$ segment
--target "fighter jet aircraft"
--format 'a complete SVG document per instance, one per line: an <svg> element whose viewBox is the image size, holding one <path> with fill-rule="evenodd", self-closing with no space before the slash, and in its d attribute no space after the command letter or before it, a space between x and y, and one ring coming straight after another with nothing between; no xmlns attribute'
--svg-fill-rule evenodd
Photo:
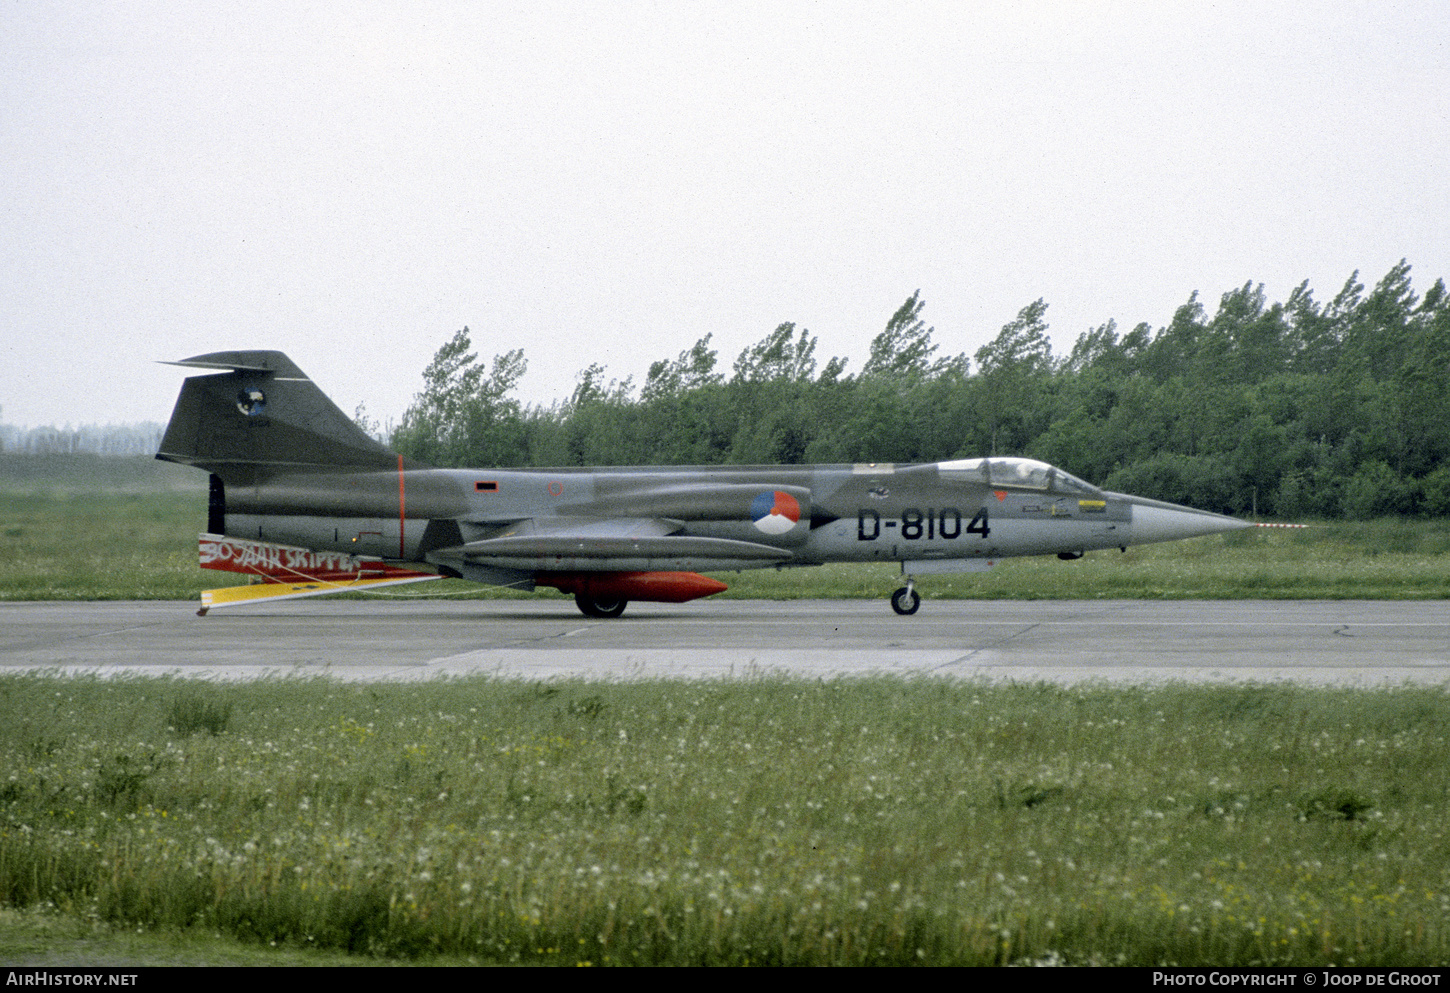
<svg viewBox="0 0 1450 993"><path fill-rule="evenodd" d="M198 467L211 474L208 529L200 541L203 566L260 576L264 583L203 593L203 614L209 607L448 577L523 589L548 586L574 596L578 609L591 618L618 618L629 601L683 602L725 590L726 584L699 574L844 562L898 562L905 584L890 597L896 614L913 615L920 605L917 576L983 570L1004 557L1051 554L1071 560L1090 550L1189 538L1253 526L1230 517L1100 489L1053 466L1027 458L991 457L918 464L502 469L441 469L420 465L384 447L356 426L285 354L276 351L213 352L169 364L222 372L186 378L156 458Z"/></svg>

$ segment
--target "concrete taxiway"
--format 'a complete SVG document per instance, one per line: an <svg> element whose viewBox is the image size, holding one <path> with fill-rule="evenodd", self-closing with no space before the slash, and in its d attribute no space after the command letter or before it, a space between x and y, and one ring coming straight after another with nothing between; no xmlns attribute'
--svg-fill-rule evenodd
<svg viewBox="0 0 1450 993"><path fill-rule="evenodd" d="M685 605L633 604L621 620L587 620L563 597L557 601L300 601L243 607L196 617L194 604L176 602L0 603L0 672L38 669L75 673L163 675L226 679L288 674L356 680L396 680L484 674L513 678L712 678L783 674L813 678L877 674L1052 682L1273 681L1336 685L1450 684L1450 605L1440 602L928 601L914 617L896 617L882 601L705 601Z"/></svg>

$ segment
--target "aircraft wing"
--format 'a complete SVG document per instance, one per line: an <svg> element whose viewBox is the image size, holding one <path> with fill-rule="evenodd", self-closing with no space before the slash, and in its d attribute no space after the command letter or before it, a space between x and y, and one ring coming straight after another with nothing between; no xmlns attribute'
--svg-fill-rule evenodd
<svg viewBox="0 0 1450 993"><path fill-rule="evenodd" d="M304 548L206 533L199 536L199 564L201 568L246 574L262 581L251 585L205 590L201 593L202 606L198 613L203 616L212 608L233 605L322 595L441 579L442 575L412 570L382 562L341 553L318 552Z"/></svg>
<svg viewBox="0 0 1450 993"><path fill-rule="evenodd" d="M794 558L792 551L748 541L682 535L683 522L662 518L564 518L521 520L496 535L435 553L439 560L455 559L501 568L554 571L563 570L622 571L686 568L719 570L773 563L786 563Z"/></svg>

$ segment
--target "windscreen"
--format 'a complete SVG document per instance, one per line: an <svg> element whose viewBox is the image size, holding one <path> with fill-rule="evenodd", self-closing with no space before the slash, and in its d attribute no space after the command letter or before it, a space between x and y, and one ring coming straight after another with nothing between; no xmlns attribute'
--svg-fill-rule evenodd
<svg viewBox="0 0 1450 993"><path fill-rule="evenodd" d="M1096 488L1072 475L1040 461L1016 457L1002 457L959 460L938 463L938 471L942 480L1073 494L1094 494L1099 492Z"/></svg>

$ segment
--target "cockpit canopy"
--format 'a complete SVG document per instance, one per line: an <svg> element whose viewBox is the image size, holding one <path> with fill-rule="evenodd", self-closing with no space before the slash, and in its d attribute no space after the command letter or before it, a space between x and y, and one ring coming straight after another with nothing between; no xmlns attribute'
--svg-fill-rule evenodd
<svg viewBox="0 0 1450 993"><path fill-rule="evenodd" d="M974 483L1068 494L1099 494L1098 489L1064 471L1040 461L1016 457L996 457L948 461L936 464L942 480Z"/></svg>

